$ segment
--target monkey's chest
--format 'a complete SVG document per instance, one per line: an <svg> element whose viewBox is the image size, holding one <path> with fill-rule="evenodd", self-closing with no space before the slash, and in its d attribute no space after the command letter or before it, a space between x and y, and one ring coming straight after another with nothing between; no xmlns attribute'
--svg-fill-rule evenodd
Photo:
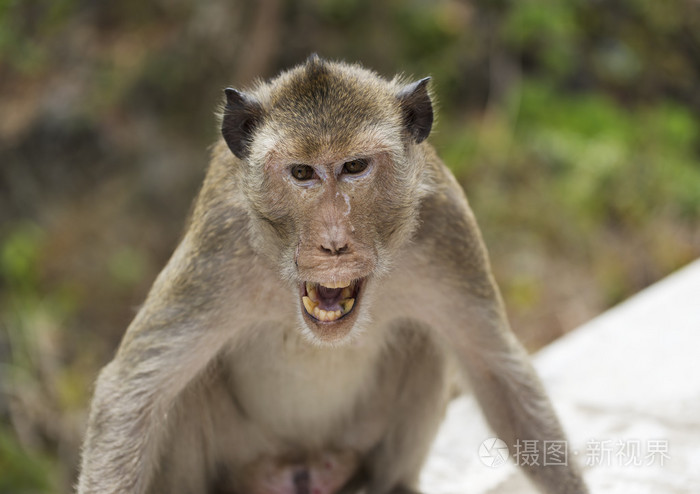
<svg viewBox="0 0 700 494"><path fill-rule="evenodd" d="M379 349L373 345L359 345L340 348L319 348L298 340L263 338L232 359L232 377L233 391L245 415L255 422L264 432L289 441L321 444L335 441L340 431L352 422L359 403L364 402L372 394L375 387Z"/></svg>

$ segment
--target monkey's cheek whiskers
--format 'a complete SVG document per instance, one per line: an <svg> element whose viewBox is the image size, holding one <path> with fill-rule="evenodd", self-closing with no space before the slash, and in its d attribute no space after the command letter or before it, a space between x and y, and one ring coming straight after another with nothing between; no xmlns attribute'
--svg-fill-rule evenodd
<svg viewBox="0 0 700 494"><path fill-rule="evenodd" d="M304 284L302 296L302 302L307 313L314 318L322 322L332 322L337 320L350 313L354 307L359 286L357 282L344 281L329 283L318 283L306 281Z"/></svg>

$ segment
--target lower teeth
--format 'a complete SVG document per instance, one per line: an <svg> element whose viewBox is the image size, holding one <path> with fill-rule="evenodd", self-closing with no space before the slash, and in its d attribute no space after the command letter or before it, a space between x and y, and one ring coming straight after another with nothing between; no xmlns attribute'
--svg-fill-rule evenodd
<svg viewBox="0 0 700 494"><path fill-rule="evenodd" d="M340 310L332 311L326 311L315 306L314 311L314 316L318 319L322 321L332 321L336 320L341 317L342 312Z"/></svg>

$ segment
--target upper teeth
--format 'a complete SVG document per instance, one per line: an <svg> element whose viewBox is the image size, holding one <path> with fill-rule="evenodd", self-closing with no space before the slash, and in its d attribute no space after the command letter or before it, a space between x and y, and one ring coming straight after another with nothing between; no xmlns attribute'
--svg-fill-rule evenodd
<svg viewBox="0 0 700 494"><path fill-rule="evenodd" d="M338 288L343 288L348 287L351 283L351 281L337 281L339 282L321 283L319 285L329 288L333 289Z"/></svg>

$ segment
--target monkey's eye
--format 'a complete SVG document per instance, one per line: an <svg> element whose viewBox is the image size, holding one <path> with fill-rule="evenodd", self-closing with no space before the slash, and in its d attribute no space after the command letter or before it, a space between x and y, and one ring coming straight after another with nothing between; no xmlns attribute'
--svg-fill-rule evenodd
<svg viewBox="0 0 700 494"><path fill-rule="evenodd" d="M363 159L357 159L345 163L343 167L343 172L349 174L356 174L360 173L366 169L368 165L367 160Z"/></svg>
<svg viewBox="0 0 700 494"><path fill-rule="evenodd" d="M294 165L291 169L291 173L294 178L300 181L307 181L312 179L314 175L314 170L311 166L305 165Z"/></svg>

